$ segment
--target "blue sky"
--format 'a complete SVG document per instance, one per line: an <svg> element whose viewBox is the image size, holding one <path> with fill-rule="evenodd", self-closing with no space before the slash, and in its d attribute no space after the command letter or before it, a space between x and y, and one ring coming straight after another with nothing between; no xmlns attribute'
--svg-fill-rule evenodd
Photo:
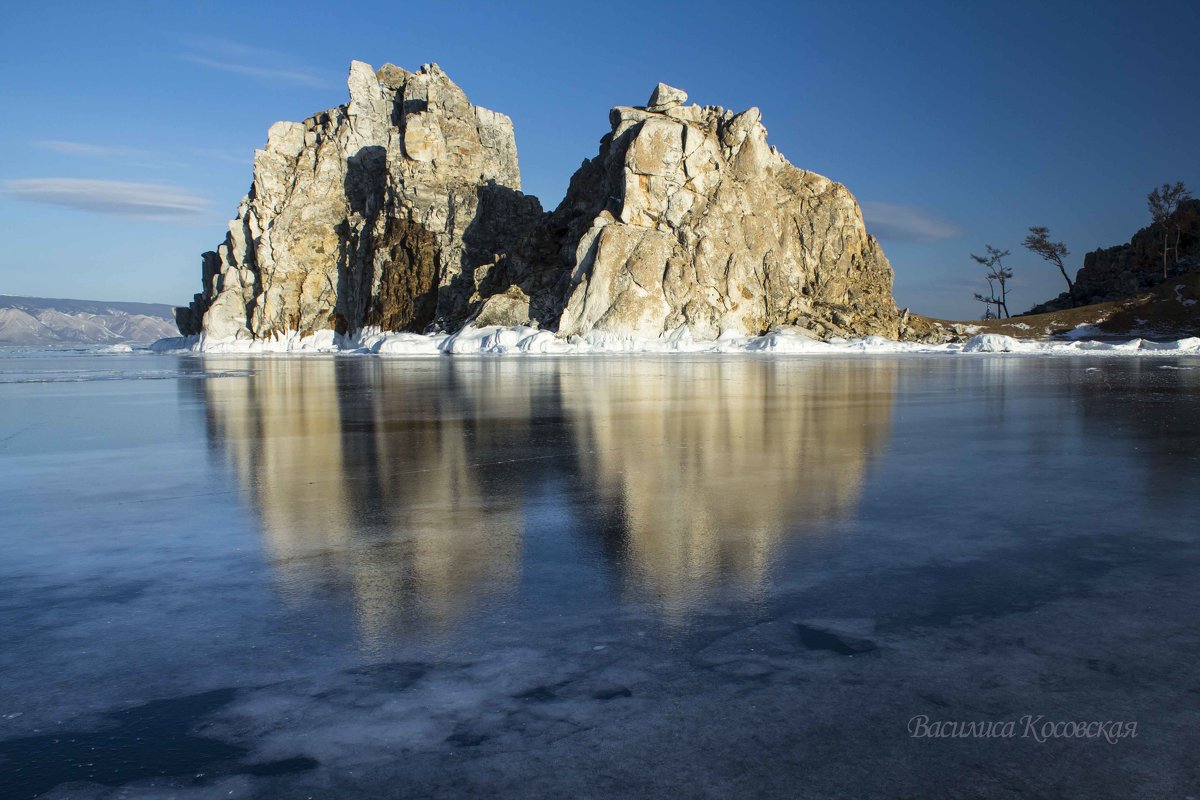
<svg viewBox="0 0 1200 800"><path fill-rule="evenodd" d="M977 317L971 293L983 284L969 256L989 243L1011 249L1016 278L1012 307L1025 308L1065 289L1060 276L1019 247L1027 226L1043 223L1068 244L1074 269L1088 250L1125 241L1146 222L1145 193L1159 182L1181 180L1200 190L1200 105L1194 53L1200 30L1200 4L1193 2L719 3L366 3L293 1L286 3L10 3L0 27L0 98L6 111L0 167L0 293L182 303L199 287L199 252L215 247L250 180L251 157L274 120L296 120L346 101L345 75L351 58L411 68L436 60L476 103L509 114L515 122L525 190L553 208L581 161L595 154L611 105L644 103L657 80L684 88L700 104L761 108L772 142L795 164L843 182L855 193L895 269L897 302L926 314Z"/></svg>

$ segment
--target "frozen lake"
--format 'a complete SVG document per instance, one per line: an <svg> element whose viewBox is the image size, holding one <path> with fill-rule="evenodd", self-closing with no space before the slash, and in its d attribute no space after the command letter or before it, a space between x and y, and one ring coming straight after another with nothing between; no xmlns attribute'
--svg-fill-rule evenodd
<svg viewBox="0 0 1200 800"><path fill-rule="evenodd" d="M1200 357L851 356L847 357L687 356L413 359L20 353L0 357L0 798L507 797L1182 797L1200 785ZM1013 720L1014 736L931 738L930 725ZM1119 723L1115 740L1081 734L1092 721Z"/></svg>

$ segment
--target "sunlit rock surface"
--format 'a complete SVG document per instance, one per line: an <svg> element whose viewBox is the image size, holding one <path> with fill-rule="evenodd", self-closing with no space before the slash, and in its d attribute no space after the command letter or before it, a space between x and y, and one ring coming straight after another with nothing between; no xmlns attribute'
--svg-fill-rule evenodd
<svg viewBox="0 0 1200 800"><path fill-rule="evenodd" d="M554 213L554 228L564 230L560 251L573 285L558 327L560 334L581 334L593 330L653 337L686 325L697 339L713 339L724 333L759 335L779 326L797 326L824 335L880 334L896 338L907 331L892 298L892 271L877 241L867 233L857 201L843 185L793 166L770 144L757 107L736 114L718 107L683 106L687 94L660 83L645 107L616 107L610 114L611 131L602 140L599 154L576 172L565 200Z"/></svg>

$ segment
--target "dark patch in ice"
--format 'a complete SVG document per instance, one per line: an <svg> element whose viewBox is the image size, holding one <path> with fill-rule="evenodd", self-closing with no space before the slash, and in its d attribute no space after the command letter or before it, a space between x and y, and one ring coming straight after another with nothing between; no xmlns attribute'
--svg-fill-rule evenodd
<svg viewBox="0 0 1200 800"><path fill-rule="evenodd" d="M452 744L459 747L477 747L490 738L488 735L467 732L457 732L445 738L445 742Z"/></svg>
<svg viewBox="0 0 1200 800"><path fill-rule="evenodd" d="M51 634L60 627L65 612L95 614L97 605L118 605L130 603L142 597L152 585L152 581L129 580L104 583L96 581L70 585L35 586L14 591L0 599L0 614L18 615L23 621L21 625L0 625L0 651L17 645L36 636ZM6 587L14 587L24 581L22 577L6 583Z"/></svg>
<svg viewBox="0 0 1200 800"><path fill-rule="evenodd" d="M1090 658L1085 661L1086 667L1090 670L1098 672L1114 677L1120 677L1121 672L1117 664L1111 661L1103 661L1099 659Z"/></svg>
<svg viewBox="0 0 1200 800"><path fill-rule="evenodd" d="M221 775L242 774L259 777L279 776L318 768L320 762L304 755L247 765L236 763L247 755L248 749L191 732L202 719L233 701L238 691L233 688L223 688L199 694L158 700L104 714L101 726L94 730L68 730L0 741L0 798L34 798L62 784L79 782L116 786L151 778L192 776L192 782L203 783Z"/></svg>
<svg viewBox="0 0 1200 800"><path fill-rule="evenodd" d="M552 685L546 685L538 686L516 694L512 695L513 699L519 700L532 703L543 703L555 701L560 699L556 691L566 685L570 682L564 682Z"/></svg>
<svg viewBox="0 0 1200 800"><path fill-rule="evenodd" d="M154 582L147 580L126 580L91 584L87 583L54 585L25 588L14 598L0 601L0 610L41 612L50 609L59 609L83 606L88 608L96 604L124 604L140 598Z"/></svg>
<svg viewBox="0 0 1200 800"><path fill-rule="evenodd" d="M89 595L73 599L88 604L96 603L121 604L130 602L143 596L148 588L152 585L152 581L144 580L136 580L115 584L109 584Z"/></svg>
<svg viewBox="0 0 1200 800"><path fill-rule="evenodd" d="M243 757L247 751L243 748L190 732L200 719L231 702L237 692L231 687L198 694L152 701L146 704L104 714L106 724L95 730L69 730L0 741L0 798L33 798L63 783L81 781L113 786L153 777L195 774L215 762L232 761Z"/></svg>
<svg viewBox="0 0 1200 800"><path fill-rule="evenodd" d="M1033 612L1062 600L1090 598L1115 569L1141 566L1153 558L1171 559L1189 545L1158 538L1150 549L1143 540L1100 534L1054 540L1053 530L1043 534L1037 527L1010 546L991 551L983 558L971 560L936 560L915 566L896 567L849 579L845 577L777 600L774 615L803 615L807 618L872 617L877 634L895 637L910 636L914 629L972 627L984 621Z"/></svg>
<svg viewBox="0 0 1200 800"><path fill-rule="evenodd" d="M548 687L544 686L539 686L514 695L514 699L530 702L550 702L558 699L556 693Z"/></svg>
<svg viewBox="0 0 1200 800"><path fill-rule="evenodd" d="M429 672L431 665L418 662L388 662L370 665L349 670L349 674L362 675L368 677L375 683L383 688L395 691L404 691L412 686Z"/></svg>
<svg viewBox="0 0 1200 800"><path fill-rule="evenodd" d="M275 761L249 765L236 771L240 773L255 776L273 776L296 773L315 769L319 764L318 760L308 757L300 756Z"/></svg>
<svg viewBox="0 0 1200 800"><path fill-rule="evenodd" d="M942 708L948 708L952 707L952 703L951 703L936 693L928 692L917 692L917 696L923 700L936 706Z"/></svg>
<svg viewBox="0 0 1200 800"><path fill-rule="evenodd" d="M795 622L795 629L802 645L811 650L819 650L830 651L841 655L852 656L872 652L878 649L876 644L870 640L850 637Z"/></svg>
<svg viewBox="0 0 1200 800"><path fill-rule="evenodd" d="M592 694L592 698L601 701L606 701L619 698L632 696L632 691L628 688L624 686L618 686L614 687L608 687L596 690Z"/></svg>
<svg viewBox="0 0 1200 800"><path fill-rule="evenodd" d="M893 611L880 620L880 628L893 630L929 626L942 627L1032 612L1048 604L1065 599L1091 596L1095 582L1106 576L1118 565L1136 564L1146 560L1146 553L1139 544L1114 537L1093 536L1044 543L992 553L986 559L952 562L936 562L897 572L903 574L888 583L903 583L905 596L894 602L883 601L881 607L891 607Z"/></svg>

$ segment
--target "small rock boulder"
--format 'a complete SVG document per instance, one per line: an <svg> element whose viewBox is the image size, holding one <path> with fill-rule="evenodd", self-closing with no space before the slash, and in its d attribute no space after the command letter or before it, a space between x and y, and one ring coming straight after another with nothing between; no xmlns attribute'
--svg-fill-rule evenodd
<svg viewBox="0 0 1200 800"><path fill-rule="evenodd" d="M660 82L656 86L651 95L646 107L648 111L661 113L669 109L681 106L687 101L689 95L684 91Z"/></svg>
<svg viewBox="0 0 1200 800"><path fill-rule="evenodd" d="M530 297L518 287L512 285L504 293L493 295L483 302L476 316L471 320L471 324L477 327L495 326L510 327L533 324L530 321Z"/></svg>

